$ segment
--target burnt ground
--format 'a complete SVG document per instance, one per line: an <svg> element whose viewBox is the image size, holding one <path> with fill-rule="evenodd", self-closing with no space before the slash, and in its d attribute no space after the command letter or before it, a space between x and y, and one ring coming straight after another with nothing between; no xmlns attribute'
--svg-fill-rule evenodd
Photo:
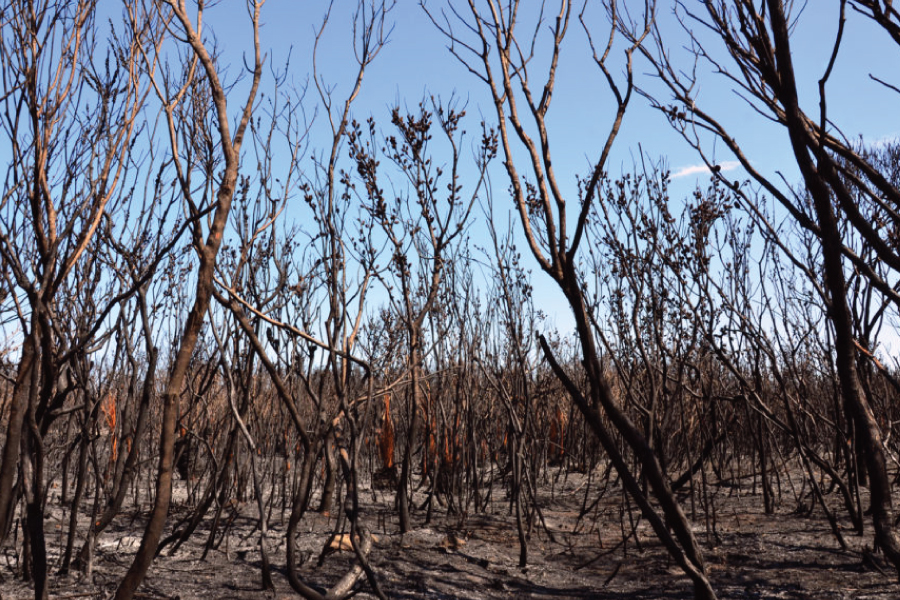
<svg viewBox="0 0 900 600"><path fill-rule="evenodd" d="M584 519L577 519L586 498L594 503L600 492L587 486L583 475L572 474L546 482L541 488L542 525L539 521L530 536L528 566L520 569L515 521L502 491L497 491L487 514L459 516L436 507L431 523L424 524L424 511L414 513L415 529L401 537L392 504L393 495L367 490L361 494L367 525L378 537L370 559L383 590L390 598L481 599L517 598L564 599L679 599L692 597L690 584L667 556L645 523L623 511L621 490L611 486ZM686 512L697 509L696 531L702 543L714 587L721 599L900 599L900 586L881 556L867 551L872 541L871 526L861 538L849 530L849 521L842 522L850 550L841 550L819 506L810 515L797 509L798 501L785 497L774 514L764 515L762 497L749 489L720 486L714 490L715 519L704 519L698 500L682 499ZM258 541L252 503L238 505L235 519L217 548L200 559L210 526L209 520L178 552L159 556L137 596L144 599L267 599L295 597L284 574L284 523L276 509L268 536L276 592L260 590ZM142 533L143 515L123 515L99 541L92 576L53 576L51 598L110 598L129 565ZM318 559L335 526L335 519L309 512L301 525L301 574L307 582L324 588L335 583L350 562L349 552L330 554L319 568ZM33 597L32 588L16 576L17 558L9 546L0 555L0 595L4 600ZM65 514L48 509L47 529L50 552L57 552L65 526L60 524ZM356 598L372 598L364 581ZM839 497L829 496L836 514L840 515ZM174 506L173 518L186 513L185 506ZM622 543L623 534L633 529L637 532Z"/></svg>

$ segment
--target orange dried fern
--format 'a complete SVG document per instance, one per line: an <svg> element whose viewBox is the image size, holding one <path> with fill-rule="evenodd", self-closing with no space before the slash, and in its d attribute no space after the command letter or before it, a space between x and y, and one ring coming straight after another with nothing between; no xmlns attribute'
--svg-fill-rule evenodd
<svg viewBox="0 0 900 600"><path fill-rule="evenodd" d="M390 393L384 394L384 414L383 423L377 439L380 458L384 469L392 469L394 465L395 432L390 411Z"/></svg>
<svg viewBox="0 0 900 600"><path fill-rule="evenodd" d="M109 429L109 436L111 441L110 464L113 465L117 460L117 438L116 434L117 416L117 397L115 392L110 392L101 403L100 409L104 416L107 425Z"/></svg>

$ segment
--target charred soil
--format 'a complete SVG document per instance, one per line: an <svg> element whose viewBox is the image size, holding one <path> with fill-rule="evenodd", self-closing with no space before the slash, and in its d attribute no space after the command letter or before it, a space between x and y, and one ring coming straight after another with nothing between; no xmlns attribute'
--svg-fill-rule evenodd
<svg viewBox="0 0 900 600"><path fill-rule="evenodd" d="M539 487L538 506L528 538L527 566L519 567L520 547L509 501L500 488L479 514L452 514L436 500L428 522L426 509L414 512L414 529L401 536L391 493L364 489L360 492L365 524L377 537L370 559L382 589L392 599L598 598L673 599L692 598L691 586L613 482L601 489L584 474L551 473ZM762 498L748 481L745 485L719 485L693 497L683 494L682 501L702 542L712 582L721 599L890 599L900 597L900 586L879 553L871 551L871 528L861 536L851 530L849 520L841 521L848 549L841 549L819 506L809 506L809 496L785 496L773 514L764 514ZM188 541L172 553L170 545L158 556L138 597L146 599L294 598L284 570L286 515L276 505L269 519L268 545L276 591L261 590L259 535L253 501L223 508L212 548L204 553L214 521L206 519ZM146 515L135 511L123 514L99 539L90 576L79 573L52 578L51 598L108 598L127 569L138 546ZM309 511L301 524L299 573L308 583L325 589L339 579L354 559L349 551L322 552L341 525L337 517ZM0 594L4 600L33 597L32 587L21 579L21 558L8 546L4 552ZM65 534L68 513L51 498L46 525L48 536ZM184 500L173 507L169 527L192 510ZM356 598L373 598L363 578ZM428 500L421 489L414 495L418 507ZM840 514L838 497L827 496L836 514Z"/></svg>

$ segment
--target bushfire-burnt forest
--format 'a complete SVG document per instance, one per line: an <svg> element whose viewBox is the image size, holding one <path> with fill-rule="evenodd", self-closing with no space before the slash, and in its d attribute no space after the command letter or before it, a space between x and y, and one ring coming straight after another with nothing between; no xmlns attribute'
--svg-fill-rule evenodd
<svg viewBox="0 0 900 600"><path fill-rule="evenodd" d="M900 138L897 117L900 14L889 0L602 0L523 2L517 0L289 2L275 0L5 0L0 7L0 145L5 173L0 204L0 598L445 598L896 598L900 592L900 444Z"/></svg>

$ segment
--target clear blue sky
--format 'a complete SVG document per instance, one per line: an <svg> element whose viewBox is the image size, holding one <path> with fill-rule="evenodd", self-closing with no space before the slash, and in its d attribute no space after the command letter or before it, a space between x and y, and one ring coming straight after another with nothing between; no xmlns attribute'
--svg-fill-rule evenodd
<svg viewBox="0 0 900 600"><path fill-rule="evenodd" d="M477 119L480 112L492 118L485 87L447 52L447 41L436 31L416 1L401 0L391 15L393 26L390 42L369 72L353 113L360 121L371 115L387 126L390 107L397 102L412 107L427 93L447 99L453 94L469 101L469 116ZM829 84L829 113L847 137L862 136L871 143L900 135L900 114L896 94L869 80L870 73L897 84L897 47L862 16L850 10L842 51ZM564 183L574 187L575 176L585 173L604 140L613 108L600 72L591 63L584 33L577 22L573 22L562 54L554 103L549 117L556 167ZM648 160L664 159L675 176L671 189L674 195L686 195L708 178L694 152L673 132L660 114L650 109L643 98L635 96L610 164L611 173L630 169L640 146ZM784 130L768 123L732 92L732 86L721 77L704 72L698 99L725 122L756 166L765 173L781 172L789 181L796 180L796 171ZM292 47L292 70L296 81L302 82L310 70L313 36L328 2L311 0L301 2L270 0L264 8L264 42L278 60ZM804 108L816 115L818 100L817 82L825 69L836 30L838 2L834 0L810 1L798 22L793 47ZM349 41L353 1L336 1L320 58L320 73L336 87L337 98L344 94L355 72ZM241 13L223 17L227 4L229 13L236 2L223 3L210 16L210 22L232 45L246 29ZM670 2L659 2L659 19L664 35L668 35L675 52L687 39L671 17ZM569 320L564 307L547 286L537 285L539 303L564 327ZM638 62L635 75L639 84L653 88L646 66ZM726 164L732 157L720 146L715 157ZM506 188L501 172L494 179L498 192ZM439 10L445 3L429 0L427 5ZM538 285L542 275L534 273ZM468 129L478 129L473 121ZM522 2L529 7L538 3Z"/></svg>
<svg viewBox="0 0 900 600"><path fill-rule="evenodd" d="M448 98L452 93L470 99L470 116L489 109L484 88L446 51L446 42L413 0L401 0L391 14L393 21L392 39L370 71L354 111L360 118L370 114L382 119L397 100L412 106L426 93ZM869 25L865 18L848 9L848 22L842 51L829 86L829 111L846 135L875 140L900 134L900 114L895 110L897 95L868 80L870 73L897 84L897 48L885 35ZM561 161L572 165L573 173L586 166L585 156L595 156L597 140L603 137L610 114L610 99L598 70L591 65L581 27L573 21L563 52L556 95L550 117ZM313 35L328 5L324 0L269 0L263 9L263 39L277 60L292 47L294 77L301 81L309 71ZM793 47L806 109L815 113L817 102L817 82L825 68L836 29L837 0L818 0L808 3L798 23ZM749 144L754 160L775 165L790 162L782 139L770 139L779 129L762 127L761 118L729 91L730 87L720 78L706 76L700 93L733 128L737 137ZM665 120L647 108L643 100L635 97L618 145L620 162L630 163L629 155L640 142L649 156L667 156L673 172L697 163L696 157L668 128ZM338 87L338 96L353 74L352 53L349 45L351 14L355 1L337 0L321 54L320 72ZM234 8L242 2L228 0L209 13L209 23L232 44L239 45L240 31L246 31L243 12ZM659 2L659 16L664 35L669 33L674 49L686 39L669 16L670 2ZM645 75L647 69L637 65L638 84L653 85ZM443 0L428 0L428 6L441 9Z"/></svg>
<svg viewBox="0 0 900 600"><path fill-rule="evenodd" d="M415 0L400 0L390 16L392 30L389 43L368 73L353 113L360 122L372 115L388 130L390 109L397 102L412 108L428 93L447 100L453 94L468 101L470 138L477 138L479 112L492 119L485 87L448 53L446 39L436 30ZM850 9L844 46L829 87L830 115L848 137L862 136L871 143L900 135L900 112L896 111L897 96L869 79L870 73L897 85L897 46ZM584 174L600 150L612 113L611 99L601 75L591 62L584 33L577 21L572 23L562 55L554 104L548 117L557 171L574 196L575 176ZM649 161L664 159L676 177L671 188L673 195L687 195L709 176L694 169L701 161L658 113L650 109L643 98L635 95L610 164L611 174L630 169L640 147ZM768 174L781 171L788 180L796 180L796 171L784 131L767 123L732 92L724 78L704 73L698 98L727 124L755 165ZM269 0L263 8L263 44L278 70L291 52L290 78L301 87L311 74L313 37L329 4L323 0ZM838 4L837 0L817 0L807 3L793 42L805 108L815 113L818 100L816 82L824 70L834 37ZM336 0L320 53L319 70L326 82L335 86L335 98L344 97L355 74L351 40L351 23L356 1ZM241 53L250 47L249 29L243 0L224 0L207 11L206 23L216 34L233 76L241 69ZM559 297L534 273L539 305L564 329L570 321ZM659 1L660 25L675 51L686 39L671 17L670 1ZM507 188L497 161L494 179L498 208L502 208L500 193ZM639 85L654 86L645 66L638 62L635 73ZM311 148L321 148L329 143L321 128L312 130ZM120 6L116 2L102 3L115 21ZM731 160L723 147L715 155L720 162ZM439 11L445 4L442 0L428 0L428 5ZM522 5L533 10L539 3L526 0ZM596 5L597 26L605 27ZM316 99L310 94L310 111Z"/></svg>

